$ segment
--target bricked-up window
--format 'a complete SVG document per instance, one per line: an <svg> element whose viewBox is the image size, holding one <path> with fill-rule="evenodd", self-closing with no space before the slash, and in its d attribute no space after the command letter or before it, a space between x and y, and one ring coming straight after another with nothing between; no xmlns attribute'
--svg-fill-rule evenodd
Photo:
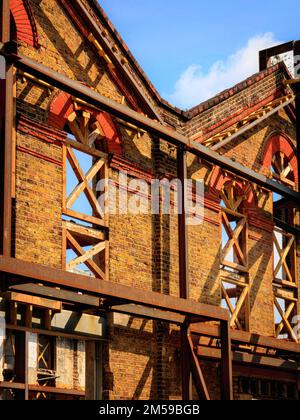
<svg viewBox="0 0 300 420"><path fill-rule="evenodd" d="M107 197L108 189L108 183L105 184L105 189L98 193L97 188L99 181L103 180L108 181L108 156L99 150L100 143L103 138L100 125L89 112L79 110L68 116L68 126L69 134L64 147L64 157L65 179L63 205L63 230L65 254L63 258L66 270L101 279L107 279L108 273L108 219L105 210L105 202L101 194Z"/></svg>
<svg viewBox="0 0 300 420"><path fill-rule="evenodd" d="M236 182L232 181L225 184L222 189L221 196L222 243L221 256L221 280L222 302L223 306L229 309L231 314L231 327L243 330L248 330L249 326L249 286L247 245L248 225L247 217L243 212L243 206L245 198L245 194L237 186Z"/></svg>

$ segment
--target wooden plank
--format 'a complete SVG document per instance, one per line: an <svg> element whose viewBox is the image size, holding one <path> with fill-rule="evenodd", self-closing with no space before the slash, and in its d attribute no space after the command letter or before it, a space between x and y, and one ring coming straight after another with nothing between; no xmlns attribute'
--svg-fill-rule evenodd
<svg viewBox="0 0 300 420"><path fill-rule="evenodd" d="M30 305L35 307L44 308L50 309L56 312L61 312L62 308L62 304L60 302L56 302L48 299L37 297L26 295L20 293L14 292L7 292L0 295L7 300L24 304Z"/></svg>
<svg viewBox="0 0 300 420"><path fill-rule="evenodd" d="M106 240L107 236L106 232L102 230L98 230L84 226L74 222L68 221L63 220L63 228L68 230L76 240L76 241L80 243L81 246L84 246L84 242L87 245L95 244L100 242Z"/></svg>
<svg viewBox="0 0 300 420"><path fill-rule="evenodd" d="M77 150L95 157L99 158L104 159L104 161L108 162L108 155L100 151L93 147L87 146L75 141L71 140L67 138L65 141L65 144Z"/></svg>
<svg viewBox="0 0 300 420"><path fill-rule="evenodd" d="M249 291L249 287L247 286L246 286L243 291L236 306L235 310L230 321L230 326L232 327L234 326L242 308L245 303L245 301L248 296Z"/></svg>
<svg viewBox="0 0 300 420"><path fill-rule="evenodd" d="M86 215L76 211L69 209L67 209L63 211L63 214L68 217L80 220L87 223L105 228L107 228L107 225L105 221L97 217L91 216Z"/></svg>
<svg viewBox="0 0 300 420"><path fill-rule="evenodd" d="M222 308L215 306L182 299L150 291L141 290L134 288L81 275L37 264L28 263L17 259L0 256L0 272L18 276L23 280L31 282L35 280L40 283L51 284L60 287L66 287L87 293L91 293L104 298L114 298L122 300L126 303L131 303L165 310L185 315L203 317L209 320L228 320L228 311Z"/></svg>

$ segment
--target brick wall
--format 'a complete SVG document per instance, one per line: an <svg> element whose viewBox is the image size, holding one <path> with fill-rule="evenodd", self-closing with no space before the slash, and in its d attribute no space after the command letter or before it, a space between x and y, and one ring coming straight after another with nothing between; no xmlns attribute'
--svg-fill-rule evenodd
<svg viewBox="0 0 300 420"><path fill-rule="evenodd" d="M46 134L39 135L37 130L33 133L28 129L19 129L17 137L15 223L15 253L17 258L58 268L62 267L62 243L61 222L62 200L62 152L58 133L51 135L52 126L45 128ZM109 317L108 341L104 356L104 396L115 399L149 398L174 399L181 397L180 370L180 349L178 328L123 316ZM179 296L177 216L153 215L115 215L110 217L110 281L138 288L146 291L157 291L175 296ZM40 50L22 43L21 52L59 72L89 85L99 92L120 102L122 94L110 78L103 62L89 46L87 39L80 34L56 0L32 0L32 7L39 34ZM218 198L210 196L208 182L206 182L204 224L188 228L189 239L190 297L195 301L219 305L221 301L220 278L220 264L221 230ZM257 226L257 214L269 227L272 216L272 201L266 194L249 221L249 236L251 331L273 336L274 328L272 281L273 272L272 249L272 231ZM187 117L166 109L161 111L170 125L176 125L178 130L190 135L203 131L250 107L256 102L273 95L281 86L283 74L280 68L264 77L260 77L239 92L218 104L213 103L197 113L185 124ZM176 176L176 154L174 148L145 134L140 138L123 127L119 127L123 142L123 156L117 162L113 160L110 176L114 182L118 182L118 168L129 169L131 179L138 178L150 180L154 177ZM265 122L229 147L225 147L221 152L251 168L262 171L262 151L270 133L280 129L295 140L295 128L283 112ZM22 115L39 124L47 124L49 105L56 93L18 77L18 118ZM212 396L219 397L219 365L205 362L204 369ZM189 175L195 179L209 175L207 165L189 155ZM75 353L72 349L71 357L75 358Z"/></svg>

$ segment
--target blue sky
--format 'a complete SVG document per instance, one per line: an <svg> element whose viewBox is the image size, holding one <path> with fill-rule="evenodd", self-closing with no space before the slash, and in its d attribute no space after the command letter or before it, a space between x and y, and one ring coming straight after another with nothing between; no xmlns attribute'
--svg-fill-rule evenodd
<svg viewBox="0 0 300 420"><path fill-rule="evenodd" d="M159 92L167 99L184 108L191 106L224 89L253 73L257 70L258 62L256 51L267 46L300 38L299 18L300 14L300 0L290 0L288 6L281 0L254 0L250 2L241 0L215 0L211 2L202 0L98 0ZM242 57L244 64L239 64Z"/></svg>

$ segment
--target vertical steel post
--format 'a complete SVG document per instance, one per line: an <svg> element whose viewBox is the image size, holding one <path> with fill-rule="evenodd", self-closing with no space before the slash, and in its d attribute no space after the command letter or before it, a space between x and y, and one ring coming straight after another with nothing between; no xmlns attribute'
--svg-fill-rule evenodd
<svg viewBox="0 0 300 420"><path fill-rule="evenodd" d="M187 171L187 151L182 147L178 147L177 152L177 177L181 184L181 188L178 188L178 233L179 258L179 273L180 297L184 299L189 299L189 279L188 256L188 245L187 222L187 210L186 205L187 199L186 195L187 193L186 189ZM181 327L182 371L182 400L187 401L192 400L192 383L191 370L190 353L188 341L189 326L188 324Z"/></svg>
<svg viewBox="0 0 300 420"><path fill-rule="evenodd" d="M221 321L220 326L221 345L222 347L221 367L222 373L222 400L233 400L233 387L232 364L232 357L231 340L230 325L229 321Z"/></svg>
<svg viewBox="0 0 300 420"><path fill-rule="evenodd" d="M15 120L14 109L13 87L14 85L14 72L13 65L6 61L5 76L5 84L4 120L4 128L3 132L4 136L4 145L3 166L4 164L3 181L3 254L10 258L11 254L12 218L12 138L13 128ZM10 41L10 4L9 0L2 0L1 7L1 15L2 19L1 26L1 41L5 43Z"/></svg>

